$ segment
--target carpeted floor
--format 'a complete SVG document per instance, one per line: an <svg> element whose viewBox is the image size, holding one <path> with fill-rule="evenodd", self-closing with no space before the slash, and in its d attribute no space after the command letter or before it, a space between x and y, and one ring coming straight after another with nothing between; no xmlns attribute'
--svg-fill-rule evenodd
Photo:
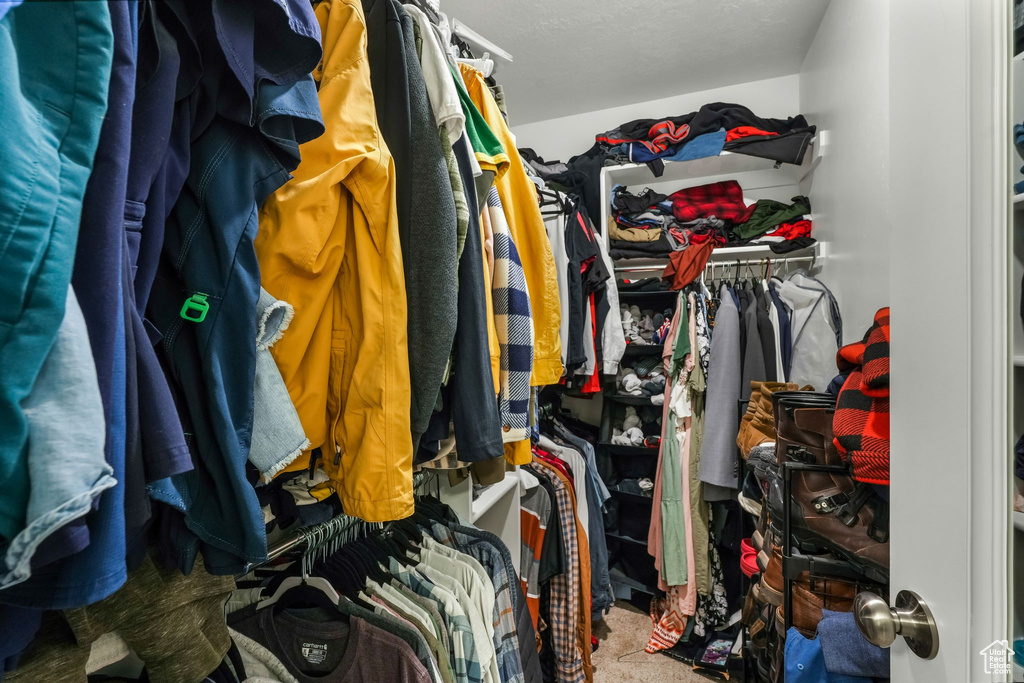
<svg viewBox="0 0 1024 683"><path fill-rule="evenodd" d="M652 625L649 615L623 601L615 605L606 617L594 626L593 632L600 642L599 648L592 657L595 673L595 683L640 683L697 682L706 683L708 679L693 673L689 665L660 654L647 654L644 650L650 636Z"/></svg>

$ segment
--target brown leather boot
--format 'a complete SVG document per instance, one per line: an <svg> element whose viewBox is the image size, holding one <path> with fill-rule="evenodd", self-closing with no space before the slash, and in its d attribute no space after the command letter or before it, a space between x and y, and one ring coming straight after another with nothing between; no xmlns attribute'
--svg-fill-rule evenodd
<svg viewBox="0 0 1024 683"><path fill-rule="evenodd" d="M772 545L769 559L761 575L759 595L767 602L775 606L781 605L783 601L784 585L781 545Z"/></svg>
<svg viewBox="0 0 1024 683"><path fill-rule="evenodd" d="M741 622L748 626L753 624L756 619L758 614L765 604L754 587L759 584L753 583L745 596L744 603L741 612Z"/></svg>
<svg viewBox="0 0 1024 683"><path fill-rule="evenodd" d="M854 598L859 590L856 584L833 579L810 578L808 574L803 574L792 583L792 625L806 637L811 638L815 637L817 626L821 619L823 609L840 612L852 612ZM777 629L784 632L785 616L784 604L776 610Z"/></svg>
<svg viewBox="0 0 1024 683"><path fill-rule="evenodd" d="M888 579L889 554L888 541L888 506L873 491L870 485L855 482L850 474L798 471L793 474L791 490L793 501L792 529L795 541L804 552L815 553L827 551L840 555L869 577L884 584ZM835 410L819 408L796 408L791 415L785 409L779 425L778 445L785 445L785 450L778 449L776 455L784 459L847 468L832 443L832 420ZM783 509L772 509L771 513L777 532L782 529ZM769 497L769 503L778 508L778 500Z"/></svg>
<svg viewBox="0 0 1024 683"><path fill-rule="evenodd" d="M741 449L742 454L745 459L749 450L743 452L741 442L749 430L749 426L755 412L756 412L757 398L760 393L761 381L750 381L751 392L750 397L747 403L747 408L745 414L741 417L737 437L737 444Z"/></svg>
<svg viewBox="0 0 1024 683"><path fill-rule="evenodd" d="M799 454L803 448L816 448L820 450L824 448L824 438L821 433L802 430L795 422L794 411L800 408L835 408L835 396L814 392L777 392L772 396L776 438L776 461L780 466L789 459L800 459ZM792 451L796 455L789 455Z"/></svg>
<svg viewBox="0 0 1024 683"><path fill-rule="evenodd" d="M763 382L751 381L752 391L746 414L742 417L737 437L737 444L744 459L748 457L750 450L754 447L762 443L775 440L774 422L772 418L772 406L771 397L774 392L796 390L798 385L792 383L774 382Z"/></svg>

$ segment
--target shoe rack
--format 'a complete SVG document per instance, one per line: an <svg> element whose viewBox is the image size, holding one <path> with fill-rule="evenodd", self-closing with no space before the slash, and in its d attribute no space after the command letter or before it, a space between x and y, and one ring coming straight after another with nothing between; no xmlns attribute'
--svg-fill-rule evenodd
<svg viewBox="0 0 1024 683"><path fill-rule="evenodd" d="M782 566L784 585L783 603L785 620L784 626L787 633L792 624L793 607L792 602L794 581L803 573L807 572L811 579L837 579L857 584L861 591L867 590L880 595L888 602L888 582L880 582L866 574L851 563L837 556L827 555L811 555L793 554L792 549L800 545L792 531L792 519L794 502L792 494L792 477L796 471L811 471L844 475L849 474L848 468L842 467L800 462L785 462L782 467L784 517L783 521Z"/></svg>
<svg viewBox="0 0 1024 683"><path fill-rule="evenodd" d="M651 598L663 594L657 587L657 572L653 557L647 553L647 539L652 511L653 497L619 490L615 487L621 480L648 478L653 482L657 472L659 448L616 444L611 441L616 422L622 420L627 406L639 408L654 405L651 397L623 394L618 384L618 378L602 383L602 404L598 442L596 450L600 470L611 493L615 513L606 516L605 521L611 578L617 599L624 599L644 610L648 609ZM624 291L620 289L618 293L620 304L661 312L667 309L675 310L678 294L672 290L652 291ZM628 344L619 365L629 367L640 358L654 356L660 359L665 348L662 344ZM628 518L634 520L627 529L621 528L621 521Z"/></svg>

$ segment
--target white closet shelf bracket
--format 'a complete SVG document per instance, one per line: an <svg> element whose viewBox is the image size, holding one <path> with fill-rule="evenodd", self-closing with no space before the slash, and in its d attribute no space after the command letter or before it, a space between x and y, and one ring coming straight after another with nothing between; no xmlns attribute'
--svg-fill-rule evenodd
<svg viewBox="0 0 1024 683"><path fill-rule="evenodd" d="M457 35L468 43L488 52L494 57L498 57L510 63L513 63L513 55L500 47L480 34L473 30L457 19L452 18L451 25L453 33Z"/></svg>

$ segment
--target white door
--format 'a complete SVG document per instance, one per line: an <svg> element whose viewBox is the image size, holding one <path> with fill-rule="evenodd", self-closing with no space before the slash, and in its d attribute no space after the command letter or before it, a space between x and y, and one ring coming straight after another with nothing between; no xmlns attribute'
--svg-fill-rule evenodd
<svg viewBox="0 0 1024 683"><path fill-rule="evenodd" d="M891 253L892 321L891 370L891 591L912 590L931 606L939 632L939 652L932 661L917 658L899 637L891 648L893 681L949 682L1009 680L1006 676L985 673L982 650L995 640L1010 640L1010 534L1009 319L1008 157L1010 130L1006 112L1011 0L893 0L890 4L890 150L892 241L877 248Z"/></svg>

